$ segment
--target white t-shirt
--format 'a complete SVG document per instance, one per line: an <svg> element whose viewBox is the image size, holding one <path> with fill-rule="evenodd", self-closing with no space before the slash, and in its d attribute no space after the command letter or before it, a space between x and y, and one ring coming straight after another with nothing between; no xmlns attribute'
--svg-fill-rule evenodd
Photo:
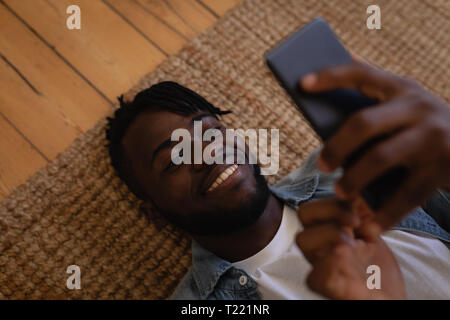
<svg viewBox="0 0 450 320"><path fill-rule="evenodd" d="M311 270L311 265L305 258L295 242L295 235L304 229L296 214L295 210L285 205L283 211L282 221L276 234L269 244L259 252L249 258L233 263L234 266L247 272L256 282L263 299L324 299L324 297L310 290L306 283L306 278ZM408 299L450 299L450 251L441 241L422 234L393 230L385 233L382 237L396 258L404 277Z"/></svg>

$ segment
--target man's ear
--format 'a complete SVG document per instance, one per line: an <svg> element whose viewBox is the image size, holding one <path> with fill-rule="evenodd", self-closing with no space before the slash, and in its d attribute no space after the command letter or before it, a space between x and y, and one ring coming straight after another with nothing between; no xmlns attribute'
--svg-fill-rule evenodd
<svg viewBox="0 0 450 320"><path fill-rule="evenodd" d="M140 205L140 212L146 217L149 222L153 224L159 229L163 228L167 223L167 221L163 216L157 209L156 207L151 200L144 200Z"/></svg>

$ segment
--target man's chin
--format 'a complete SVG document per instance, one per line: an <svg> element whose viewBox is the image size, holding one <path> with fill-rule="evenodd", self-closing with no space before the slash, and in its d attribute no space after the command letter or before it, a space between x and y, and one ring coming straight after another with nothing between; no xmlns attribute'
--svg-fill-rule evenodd
<svg viewBox="0 0 450 320"><path fill-rule="evenodd" d="M196 201L196 207L195 214L179 216L177 215L167 215L169 221L193 235L206 236L217 236L231 234L251 225L257 221L264 211L266 207L270 194L269 188L265 179L260 173L260 169L258 165L248 166L252 174L241 180L240 184L236 185L232 188L224 188L223 192L218 192L201 198Z"/></svg>
<svg viewBox="0 0 450 320"><path fill-rule="evenodd" d="M217 206L198 216L195 226L190 224L188 232L199 235L210 235L210 236L231 234L249 226L253 224L259 219L267 205L270 194L269 189L264 179L264 183L259 182L258 187L254 192L237 192L234 196L230 196L224 199L223 205Z"/></svg>

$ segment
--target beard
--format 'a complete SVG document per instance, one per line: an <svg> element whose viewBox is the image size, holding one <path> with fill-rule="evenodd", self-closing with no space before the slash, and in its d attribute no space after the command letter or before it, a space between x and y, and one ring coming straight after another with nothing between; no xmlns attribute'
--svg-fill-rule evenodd
<svg viewBox="0 0 450 320"><path fill-rule="evenodd" d="M270 191L266 181L262 174L258 164L254 164L254 176L256 183L255 191L244 202L239 203L237 207L232 209L224 207L217 207L212 211L197 213L190 216L182 216L161 211L169 222L193 235L206 236L221 236L231 234L240 230L253 224L259 219L267 205L270 195ZM234 199L228 199L228 202L232 202Z"/></svg>

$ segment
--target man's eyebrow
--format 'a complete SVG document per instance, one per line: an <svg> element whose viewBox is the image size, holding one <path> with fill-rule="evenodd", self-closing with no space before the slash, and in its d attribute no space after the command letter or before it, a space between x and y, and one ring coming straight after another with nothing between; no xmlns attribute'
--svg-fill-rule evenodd
<svg viewBox="0 0 450 320"><path fill-rule="evenodd" d="M161 143L154 151L152 157L151 164L153 164L154 160L155 160L158 153L164 149L168 148L169 147L174 143L178 141L172 141L171 138L169 138ZM193 117L190 122L190 123L191 128L194 124L194 121L198 121L206 117L215 117L213 114L209 113L202 113L198 115Z"/></svg>
<svg viewBox="0 0 450 320"><path fill-rule="evenodd" d="M194 124L194 121L198 121L202 119L202 118L209 117L213 117L217 119L214 114L208 113L202 113L192 118L190 124L191 128Z"/></svg>

